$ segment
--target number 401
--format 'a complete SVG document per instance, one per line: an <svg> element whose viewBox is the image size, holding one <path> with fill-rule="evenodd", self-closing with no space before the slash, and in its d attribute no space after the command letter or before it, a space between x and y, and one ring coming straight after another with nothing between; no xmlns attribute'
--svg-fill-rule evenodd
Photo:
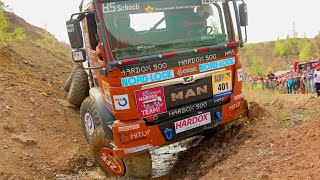
<svg viewBox="0 0 320 180"><path fill-rule="evenodd" d="M220 91L224 91L229 89L229 84L227 81L226 83L222 83L218 85L218 90Z"/></svg>

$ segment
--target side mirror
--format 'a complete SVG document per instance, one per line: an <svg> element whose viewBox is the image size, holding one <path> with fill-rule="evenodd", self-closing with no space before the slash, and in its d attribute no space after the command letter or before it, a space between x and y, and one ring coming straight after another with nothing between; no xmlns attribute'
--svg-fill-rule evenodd
<svg viewBox="0 0 320 180"><path fill-rule="evenodd" d="M66 22L66 24L69 40L71 47L76 49L84 47L83 46L83 39L82 32L80 24L80 21L77 19L71 19Z"/></svg>
<svg viewBox="0 0 320 180"><path fill-rule="evenodd" d="M73 49L72 51L72 55L73 61L77 63L81 63L86 61L86 51L82 49Z"/></svg>
<svg viewBox="0 0 320 180"><path fill-rule="evenodd" d="M247 4L245 3L241 3L239 6L239 11L240 21L240 25L243 26L247 26L248 24L248 17L247 8Z"/></svg>

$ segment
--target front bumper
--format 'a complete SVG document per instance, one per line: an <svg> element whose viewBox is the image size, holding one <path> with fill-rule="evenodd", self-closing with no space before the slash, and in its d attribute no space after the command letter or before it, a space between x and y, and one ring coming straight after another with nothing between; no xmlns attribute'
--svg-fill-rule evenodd
<svg viewBox="0 0 320 180"><path fill-rule="evenodd" d="M248 112L248 107L246 102L243 97L238 99L234 97L240 97L241 93L236 96L232 94L227 104L219 105L185 115L152 124L147 123L143 120L125 121L116 120L112 127L114 138L114 155L119 158L132 155L151 148L168 144L182 140L188 137L196 135L208 129L212 129L218 125L230 122L241 118L247 116Z"/></svg>

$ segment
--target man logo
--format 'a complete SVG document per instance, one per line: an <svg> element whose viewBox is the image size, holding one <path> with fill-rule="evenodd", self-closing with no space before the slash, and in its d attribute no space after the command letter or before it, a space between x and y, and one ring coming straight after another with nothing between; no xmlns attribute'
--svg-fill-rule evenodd
<svg viewBox="0 0 320 180"><path fill-rule="evenodd" d="M177 93L171 93L171 98L172 102L174 102L178 100L181 100L186 99L192 97L198 96L203 94L207 94L208 92L208 88L206 84L205 86L201 87L197 87L193 89L188 89L185 93L184 91L180 91Z"/></svg>
<svg viewBox="0 0 320 180"><path fill-rule="evenodd" d="M193 76L190 76L182 78L184 79L184 83L182 84L186 84L194 82L194 80Z"/></svg>

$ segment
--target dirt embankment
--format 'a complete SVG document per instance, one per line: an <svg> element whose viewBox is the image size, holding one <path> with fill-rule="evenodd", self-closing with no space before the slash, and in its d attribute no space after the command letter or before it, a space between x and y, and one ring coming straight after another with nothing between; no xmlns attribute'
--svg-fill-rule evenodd
<svg viewBox="0 0 320 180"><path fill-rule="evenodd" d="M70 108L65 100L65 94L61 88L73 65L69 56L69 48L65 52L59 52L44 46L38 42L42 37L35 32L42 30L25 23L22 19L10 13L8 16L13 27L23 27L27 33L28 39L22 42L11 41L8 47L0 48L0 152L1 156L0 161L0 179L55 179L57 174L64 172L66 173L76 171L80 168L79 164L84 164L90 157L80 128L79 115L77 110Z"/></svg>
<svg viewBox="0 0 320 180"><path fill-rule="evenodd" d="M260 113L260 117L248 121L244 120L237 125L228 126L217 132L212 137L201 142L200 145L188 150L184 154L180 154L180 158L173 170L169 179L274 179L320 179L320 121L319 117L320 99L309 95L294 95L276 94L268 92L253 92L249 90L245 94L250 101L257 101L264 108L264 113Z"/></svg>

